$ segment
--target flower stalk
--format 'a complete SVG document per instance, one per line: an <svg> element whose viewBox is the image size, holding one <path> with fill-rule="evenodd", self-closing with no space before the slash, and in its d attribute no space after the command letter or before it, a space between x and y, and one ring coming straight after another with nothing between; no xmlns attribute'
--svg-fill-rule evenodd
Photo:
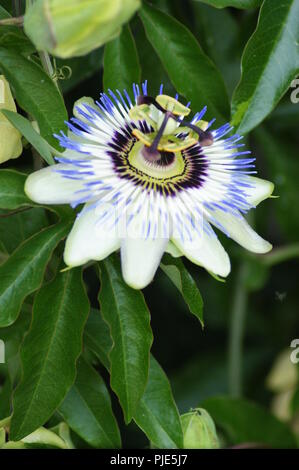
<svg viewBox="0 0 299 470"><path fill-rule="evenodd" d="M248 293L245 284L245 280L247 267L245 263L242 263L237 274L236 279L235 289L232 306L231 317L229 341L228 367L229 385L229 391L231 396L237 397L242 395L242 368L243 344L245 324L248 301Z"/></svg>
<svg viewBox="0 0 299 470"><path fill-rule="evenodd" d="M24 16L19 16L17 17L7 18L0 20L0 26L15 26L22 27L24 22Z"/></svg>

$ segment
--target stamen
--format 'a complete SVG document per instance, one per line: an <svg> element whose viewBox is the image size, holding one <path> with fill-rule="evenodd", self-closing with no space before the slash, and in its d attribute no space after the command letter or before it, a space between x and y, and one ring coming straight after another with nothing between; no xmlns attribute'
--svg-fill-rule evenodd
<svg viewBox="0 0 299 470"><path fill-rule="evenodd" d="M201 146L210 146L213 144L214 140L212 133L208 131L204 131L197 126L191 123L184 121L182 121L182 125L188 127L198 134L199 138L199 143L200 141Z"/></svg>

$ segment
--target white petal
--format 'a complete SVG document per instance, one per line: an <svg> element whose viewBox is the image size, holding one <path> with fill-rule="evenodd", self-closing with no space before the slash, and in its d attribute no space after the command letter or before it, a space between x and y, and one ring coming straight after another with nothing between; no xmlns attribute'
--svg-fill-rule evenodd
<svg viewBox="0 0 299 470"><path fill-rule="evenodd" d="M201 266L215 274L225 277L230 273L230 260L225 250L211 229L211 233L206 233L203 229L201 235L195 232L192 233L192 241L185 238L183 241L179 238L173 238L172 241L185 256L194 263Z"/></svg>
<svg viewBox="0 0 299 470"><path fill-rule="evenodd" d="M168 245L166 247L165 252L169 253L170 254L175 258L183 256L183 254L173 242L169 241Z"/></svg>
<svg viewBox="0 0 299 470"><path fill-rule="evenodd" d="M239 216L235 216L232 214L218 210L212 212L213 218L219 222L223 228L226 234L230 236L234 240L242 246L248 250L257 253L266 253L272 249L272 245L268 242L259 236L250 226L240 213ZM211 219L210 221L217 226Z"/></svg>
<svg viewBox="0 0 299 470"><path fill-rule="evenodd" d="M121 257L123 277L127 284L136 289L141 289L147 286L151 282L160 263L163 254L168 243L168 239L152 239L130 238L126 238L122 240L121 247Z"/></svg>
<svg viewBox="0 0 299 470"><path fill-rule="evenodd" d="M66 241L64 256L65 263L69 266L79 266L91 260L101 260L105 258L120 247L120 242L116 232L101 224L99 220L104 208L100 210L97 208L89 210L87 205L84 211L82 211L76 221Z"/></svg>
<svg viewBox="0 0 299 470"><path fill-rule="evenodd" d="M250 188L246 188L246 192L247 194L246 199L251 205L256 206L261 202L267 198L270 197L273 192L274 188L274 184L266 180L250 176L248 176L249 183L253 186Z"/></svg>
<svg viewBox="0 0 299 470"><path fill-rule="evenodd" d="M25 192L29 198L36 202L43 204L67 204L79 198L75 193L76 191L82 188L82 182L77 180L73 180L65 178L55 170L65 168L69 169L69 166L62 164L53 165L33 173L27 178L25 185Z"/></svg>

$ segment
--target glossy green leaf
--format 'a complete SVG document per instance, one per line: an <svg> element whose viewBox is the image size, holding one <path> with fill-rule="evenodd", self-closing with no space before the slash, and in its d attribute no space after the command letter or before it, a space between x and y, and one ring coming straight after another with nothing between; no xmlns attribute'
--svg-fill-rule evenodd
<svg viewBox="0 0 299 470"><path fill-rule="evenodd" d="M38 122L41 134L54 148L59 148L58 141L52 135L66 129L64 122L67 118L67 114L62 97L52 80L39 65L10 49L0 47L0 67L12 87L13 87L18 104Z"/></svg>
<svg viewBox="0 0 299 470"><path fill-rule="evenodd" d="M233 117L232 124L238 127L238 132L242 134L249 132L268 116L290 86L291 82L299 72L299 49L298 45L299 37L298 19L299 15L299 4L297 0L288 0L284 2L278 2L274 0L265 0L261 9L257 29L249 41L245 49L242 60L242 75L241 80L234 94L232 103Z"/></svg>
<svg viewBox="0 0 299 470"><path fill-rule="evenodd" d="M208 107L207 118L212 118L216 117L221 122L229 118L229 106L226 89L222 78L215 66L207 56L205 55L197 41L189 30L175 19L153 7L144 4L139 13L149 40L159 56L172 82L176 88L178 93L182 94L186 99L191 101L191 106L193 111L200 111L206 104Z"/></svg>
<svg viewBox="0 0 299 470"><path fill-rule="evenodd" d="M117 255L113 255L100 264L101 282L101 288L99 299L104 320L109 324L113 345L109 357L111 364L111 386L119 398L124 414L127 423L131 420L137 408L145 389L148 378L149 360L150 350L153 338L150 326L150 315L141 292L130 288L123 280Z"/></svg>
<svg viewBox="0 0 299 470"><path fill-rule="evenodd" d="M47 446L51 448L55 448L66 449L68 448L67 444L58 435L51 431L45 428L41 427L29 435L23 438L22 440L25 444L25 448L38 448L40 444L42 446Z"/></svg>
<svg viewBox="0 0 299 470"><path fill-rule="evenodd" d="M258 7L261 5L263 0L196 0L202 2L217 8L233 7L241 9L246 9Z"/></svg>
<svg viewBox="0 0 299 470"><path fill-rule="evenodd" d="M144 394L134 415L134 419L137 424L144 432L152 443L159 448L164 448L168 449L175 448L183 448L183 436L179 413L172 395L171 388L167 377L162 369L155 359L151 355L148 383Z"/></svg>
<svg viewBox="0 0 299 470"><path fill-rule="evenodd" d="M11 111L5 110L0 110L7 118L21 133L30 143L37 151L46 162L50 165L54 164L54 160L51 153L49 145L35 130L29 120L17 113Z"/></svg>
<svg viewBox="0 0 299 470"><path fill-rule="evenodd" d="M125 26L119 36L105 46L104 59L104 75L103 79L105 92L109 89L114 91L118 89L122 92L124 88L131 94L133 83L140 83L141 73L140 66L135 42L129 26Z"/></svg>
<svg viewBox="0 0 299 470"><path fill-rule="evenodd" d="M110 331L107 323L103 319L99 311L92 308L86 324L84 332L84 345L91 351L95 354L100 361L106 368L109 372L110 365L109 358L109 353L112 347L112 340L110 335Z"/></svg>
<svg viewBox="0 0 299 470"><path fill-rule="evenodd" d="M181 425L178 412L173 398L169 382L164 372L155 359L151 355L148 382L145 391L141 399L133 418L134 420L147 436L150 441L160 448L182 448L183 439ZM99 311L93 310L86 324L84 335L84 345L94 352L109 372L110 367L109 358L109 352L112 346L112 342L108 326L103 320Z"/></svg>
<svg viewBox="0 0 299 470"><path fill-rule="evenodd" d="M35 47L33 45L27 37L23 32L22 29L16 26L10 26L0 25L0 46L8 48L12 48L20 53L25 55L29 55L35 51ZM11 17L10 13L2 6L0 4L0 19L7 19Z"/></svg>
<svg viewBox="0 0 299 470"><path fill-rule="evenodd" d="M98 373L81 357L78 362L77 367L77 375L75 383L60 406L59 411L65 420L76 433L90 445L96 448L118 448L121 446L120 435L116 421L112 411L110 397L104 382Z"/></svg>
<svg viewBox="0 0 299 470"><path fill-rule="evenodd" d="M0 172L0 208L12 210L20 208L25 206L34 205L25 194L24 190L24 186L27 175L21 173L14 170L2 169Z"/></svg>
<svg viewBox="0 0 299 470"><path fill-rule="evenodd" d="M164 255L161 264L161 268L181 293L183 297L189 308L190 312L196 316L199 320L204 327L203 312L203 300L195 281L191 275L186 268L183 262L180 258L175 258L169 255Z"/></svg>
<svg viewBox="0 0 299 470"><path fill-rule="evenodd" d="M89 303L82 280L82 271L79 267L59 274L51 283L43 286L38 293L34 301L32 325L21 348L21 358L23 369L22 379L14 394L13 403L13 415L11 425L11 440L19 440L29 434L47 421L64 398L74 381L76 373L76 361L81 352L83 330L89 309Z"/></svg>
<svg viewBox="0 0 299 470"><path fill-rule="evenodd" d="M51 430L41 427L29 435L25 437L20 441L9 441L1 448L6 449L68 449L70 448L67 442Z"/></svg>
<svg viewBox="0 0 299 470"><path fill-rule="evenodd" d="M0 19L6 19L11 17L10 13L2 6L0 4Z"/></svg>
<svg viewBox="0 0 299 470"><path fill-rule="evenodd" d="M0 277L1 281L0 288L0 327L7 326L14 322L18 315L22 304L25 298L31 293L38 289L43 279L45 269L53 251L62 238L66 235L69 227L69 222L60 222L59 224L50 227L38 233L27 240L9 257L7 261L0 266Z"/></svg>
<svg viewBox="0 0 299 470"><path fill-rule="evenodd" d="M210 413L217 426L224 430L231 440L233 444L250 443L258 444L268 446L275 448L296 448L296 441L294 435L286 424L280 421L259 405L255 404L244 399L233 398L222 396L207 399L200 405Z"/></svg>
<svg viewBox="0 0 299 470"><path fill-rule="evenodd" d="M213 61L221 73L224 79L226 87L229 92L229 96L231 96L240 78L240 58L239 47L240 38L239 25L237 20L229 9L219 9L213 8L200 2L193 3L193 7L196 24L195 32L200 40L203 48L206 53Z"/></svg>
<svg viewBox="0 0 299 470"><path fill-rule="evenodd" d="M13 50L18 53L23 55L26 57L34 53L36 50L34 46L20 28L13 26L0 26L0 46L4 48Z"/></svg>
<svg viewBox="0 0 299 470"><path fill-rule="evenodd" d="M148 91L151 96L156 96L159 92L159 91L162 82L164 86L163 89L164 93L174 96L176 92L165 70L162 66L159 58L146 36L145 31L141 22L138 22L134 31L134 37L135 39L142 71L142 81L148 80Z"/></svg>
<svg viewBox="0 0 299 470"><path fill-rule="evenodd" d="M45 209L36 207L29 210L18 212L14 214L10 214L10 211L0 211L0 240L2 244L2 247L5 253L10 254L25 240L44 228L49 225L47 218Z"/></svg>

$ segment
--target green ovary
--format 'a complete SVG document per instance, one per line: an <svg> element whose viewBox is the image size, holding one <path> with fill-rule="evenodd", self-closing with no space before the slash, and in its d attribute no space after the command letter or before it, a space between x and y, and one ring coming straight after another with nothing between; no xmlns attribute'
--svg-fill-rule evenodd
<svg viewBox="0 0 299 470"><path fill-rule="evenodd" d="M130 165L149 177L154 179L163 180L180 176L184 173L185 167L185 162L182 156L181 152L169 153L169 157L171 156L169 163L163 161L163 157L161 153L161 161L151 162L146 159L141 152L144 146L143 142L137 141L133 146L128 156L128 160ZM163 155L167 155L165 151Z"/></svg>

